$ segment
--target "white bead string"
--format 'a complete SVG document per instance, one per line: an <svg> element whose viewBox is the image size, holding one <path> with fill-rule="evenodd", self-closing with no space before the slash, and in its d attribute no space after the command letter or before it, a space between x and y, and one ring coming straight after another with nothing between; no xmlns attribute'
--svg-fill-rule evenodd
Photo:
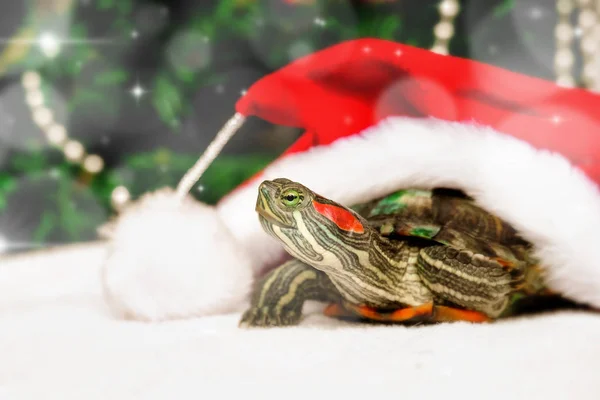
<svg viewBox="0 0 600 400"><path fill-rule="evenodd" d="M22 76L21 82L25 91L26 101L29 107L33 120L36 124L44 133L49 143L61 150L67 160L73 163L81 165L89 173L94 175L102 171L104 164L102 158L97 155L91 154L87 154L82 144L77 141L69 139L66 129L63 125L55 121L53 113L46 105L46 101L42 89L42 78L36 71L26 71Z"/></svg>
<svg viewBox="0 0 600 400"><path fill-rule="evenodd" d="M583 60L582 77L582 81L585 87L589 89L595 86L597 73L595 63L595 57L597 52L598 46L596 35L596 29L598 25L598 16L596 12L596 5L594 0L577 0L579 9L578 22L581 32L580 48Z"/></svg>
<svg viewBox="0 0 600 400"><path fill-rule="evenodd" d="M589 72L590 82L589 89L595 92L600 92L600 0L596 0L594 4L591 5L591 9L595 12L596 18L596 22L590 33L590 39L592 46L592 51L588 60L589 66L586 67Z"/></svg>
<svg viewBox="0 0 600 400"><path fill-rule="evenodd" d="M555 31L557 52L555 58L555 65L556 81L560 86L573 87L577 85L573 72L573 67L575 59L572 47L575 32L570 21L573 12L577 9L577 29L580 34L579 48L581 52L583 61L581 79L583 86L590 90L596 91L600 90L600 0L576 0L576 4L571 0L557 0L557 10L559 21Z"/></svg>
<svg viewBox="0 0 600 400"><path fill-rule="evenodd" d="M572 71L574 60L574 55L572 49L572 42L574 38L574 30L571 24L570 19L574 8L572 0L557 0L556 7L558 18L558 23L555 29L556 45L556 51L554 63L557 84L564 87L574 87L576 84Z"/></svg>
<svg viewBox="0 0 600 400"><path fill-rule="evenodd" d="M101 172L104 168L104 161L99 155L93 154L88 154L83 145L79 142L69 138L67 130L63 124L55 121L53 113L46 105L46 101L42 88L43 83L42 78L38 72L29 70L23 73L21 77L21 83L24 89L25 93L26 102L30 110L33 120L42 131L50 144L60 149L63 153L67 161L82 166L85 171L91 175L95 175ZM111 202L113 207L118 210L122 208L129 200L130 197L127 188L121 186L114 189L111 195Z"/></svg>
<svg viewBox="0 0 600 400"><path fill-rule="evenodd" d="M445 55L449 54L449 43L455 33L454 21L460 10L460 5L459 0L441 0L438 6L438 10L440 15L440 21L435 25L433 30L435 39L433 45L430 50L436 53Z"/></svg>
<svg viewBox="0 0 600 400"><path fill-rule="evenodd" d="M593 62L595 67L596 74L595 75L595 82L590 89L596 92L600 92L600 23L597 23L594 29L593 35L594 39L593 39L596 44L595 53L593 58ZM600 21L600 0L596 0L596 15Z"/></svg>

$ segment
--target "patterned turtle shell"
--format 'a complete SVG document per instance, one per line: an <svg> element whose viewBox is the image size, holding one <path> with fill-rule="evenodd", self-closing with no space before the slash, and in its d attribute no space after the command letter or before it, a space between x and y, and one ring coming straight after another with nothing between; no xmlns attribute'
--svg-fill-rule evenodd
<svg viewBox="0 0 600 400"><path fill-rule="evenodd" d="M493 258L510 268L513 277L524 276L528 291L542 292L546 291L543 276L538 260L532 256L532 245L520 236L515 228L498 217L481 208L469 197L460 191L451 189L437 189L431 190L408 189L397 191L387 196L350 207L355 211L368 220L372 227L391 239L398 238L412 238L432 241L461 250L469 250ZM515 301L522 298L525 293L517 291L513 297Z"/></svg>

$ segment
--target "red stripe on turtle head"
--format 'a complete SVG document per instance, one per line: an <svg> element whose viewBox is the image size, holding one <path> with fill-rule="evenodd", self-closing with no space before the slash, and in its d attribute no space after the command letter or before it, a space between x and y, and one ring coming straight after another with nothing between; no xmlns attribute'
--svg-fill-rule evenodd
<svg viewBox="0 0 600 400"><path fill-rule="evenodd" d="M364 233L364 227L357 217L349 211L342 207L334 205L321 203L313 199L313 205L316 211L337 225L340 229L351 232Z"/></svg>

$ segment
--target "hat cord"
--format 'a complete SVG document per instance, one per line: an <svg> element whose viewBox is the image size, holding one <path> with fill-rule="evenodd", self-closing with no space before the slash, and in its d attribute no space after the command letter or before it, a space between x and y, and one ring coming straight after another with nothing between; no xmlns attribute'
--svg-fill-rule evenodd
<svg viewBox="0 0 600 400"><path fill-rule="evenodd" d="M233 117L229 119L223 127L217 134L213 140L208 146L205 151L192 167L184 174L179 183L176 190L176 195L181 201L184 198L210 165L218 156L226 144L240 128L243 124L246 117L239 113L235 113Z"/></svg>

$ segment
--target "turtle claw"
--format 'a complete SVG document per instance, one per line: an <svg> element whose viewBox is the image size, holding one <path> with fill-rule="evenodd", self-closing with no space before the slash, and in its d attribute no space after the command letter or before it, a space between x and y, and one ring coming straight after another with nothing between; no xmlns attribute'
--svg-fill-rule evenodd
<svg viewBox="0 0 600 400"><path fill-rule="evenodd" d="M301 318L301 314L294 311L286 311L276 312L273 308L267 307L263 307L259 308L251 308L244 313L239 323L239 327L243 328L266 327L281 327L299 325Z"/></svg>

